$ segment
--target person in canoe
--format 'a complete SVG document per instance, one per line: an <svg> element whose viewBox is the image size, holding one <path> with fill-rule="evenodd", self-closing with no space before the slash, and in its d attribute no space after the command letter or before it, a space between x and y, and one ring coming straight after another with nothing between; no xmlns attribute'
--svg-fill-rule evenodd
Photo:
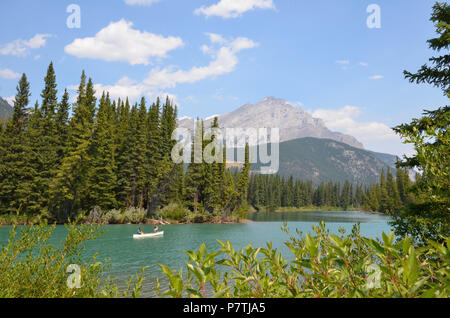
<svg viewBox="0 0 450 318"><path fill-rule="evenodd" d="M155 226L153 232L156 233L157 233L159 229L158 226Z"/></svg>
<svg viewBox="0 0 450 318"><path fill-rule="evenodd" d="M144 233L140 227L137 232L138 235L144 235Z"/></svg>

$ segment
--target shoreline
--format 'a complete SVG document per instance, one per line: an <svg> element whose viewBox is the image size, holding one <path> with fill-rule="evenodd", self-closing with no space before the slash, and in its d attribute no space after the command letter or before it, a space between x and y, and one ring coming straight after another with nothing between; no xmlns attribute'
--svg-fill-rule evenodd
<svg viewBox="0 0 450 318"><path fill-rule="evenodd" d="M160 226L169 225L180 225L203 224L207 225L210 224L219 224L223 225L230 224L245 224L258 222L247 218L235 220L235 219L228 217L216 217L210 220L202 222L184 222L160 219L148 219L140 223L106 223L84 222L80 222L80 224L89 225L98 225L102 226L107 225L156 225ZM350 211L381 215L387 215L384 213L351 208L352 209L345 209L337 207L322 207L324 208L310 207L295 208L264 209L257 210L253 209L248 212L251 213L291 213L314 212L327 212ZM32 225L34 220L13 220L17 217L13 216L10 220L0 220L0 226L11 226L15 225L22 226ZM64 225L68 223L56 222L49 223L49 225ZM34 224L39 224L39 222L35 222Z"/></svg>

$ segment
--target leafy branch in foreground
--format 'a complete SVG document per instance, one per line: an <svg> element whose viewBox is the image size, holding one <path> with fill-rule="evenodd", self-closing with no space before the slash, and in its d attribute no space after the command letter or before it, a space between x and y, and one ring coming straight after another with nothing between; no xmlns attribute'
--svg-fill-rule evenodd
<svg viewBox="0 0 450 318"><path fill-rule="evenodd" d="M87 298L120 297L119 290L114 279L109 276L105 277L105 273L109 266L97 260L97 254L88 260L81 254L85 248L85 242L95 239L102 235L97 226L83 225L77 225L77 220L66 224L67 234L65 240L60 243L58 247L53 247L49 241L56 226L49 226L45 223L24 227L19 231L17 226L11 227L9 241L0 249L0 273L0 298ZM139 297L143 279L143 271L135 277L131 277L127 283L127 287L121 296L126 297ZM71 281L72 264L76 265L79 270L79 288L71 288L76 280Z"/></svg>
<svg viewBox="0 0 450 318"><path fill-rule="evenodd" d="M173 271L165 265L160 265L163 273L169 280L169 290L162 295L173 297L256 298L331 298L432 297L450 297L450 253L448 248L450 238L444 239L445 245L429 240L427 245L417 248L408 237L394 243L394 233L387 235L383 233L383 240L368 239L361 236L357 225L349 236L329 234L323 222L319 227L312 227L317 235L313 236L308 234L300 238L290 235L286 226L282 229L290 236L290 240L285 243L292 253L292 257L287 259L268 242L266 248L255 248L249 245L240 251L236 251L229 241L220 243L222 249L208 254L204 243L197 252L187 251L188 258L186 271Z"/></svg>

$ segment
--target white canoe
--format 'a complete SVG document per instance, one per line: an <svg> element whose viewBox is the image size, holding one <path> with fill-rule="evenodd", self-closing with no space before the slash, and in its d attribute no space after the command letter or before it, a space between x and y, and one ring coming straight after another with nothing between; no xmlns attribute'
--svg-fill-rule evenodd
<svg viewBox="0 0 450 318"><path fill-rule="evenodd" d="M155 237L163 236L164 232L165 231L160 231L160 232L144 234L135 234L133 235L133 239L139 239Z"/></svg>

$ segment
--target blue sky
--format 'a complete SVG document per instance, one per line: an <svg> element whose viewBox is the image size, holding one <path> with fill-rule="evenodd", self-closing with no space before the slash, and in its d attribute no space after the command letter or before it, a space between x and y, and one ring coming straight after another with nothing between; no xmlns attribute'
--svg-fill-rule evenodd
<svg viewBox="0 0 450 318"><path fill-rule="evenodd" d="M403 146L388 128L400 124L420 115L423 109L444 105L447 101L439 89L423 85L411 84L403 78L403 70L417 71L434 53L427 48L426 40L435 36L434 27L429 19L434 1L430 0L317 0L313 1L281 0L131 0L59 1L1 0L0 5L2 15L0 31L0 96L8 98L14 96L19 74L25 72L31 81L33 102L39 98L46 69L50 61L54 61L59 89L74 88L78 83L82 68L94 81L98 92L106 88L116 97L126 94L135 100L141 95L153 100L155 96L169 94L179 105L180 116L202 117L229 112L249 102L255 103L267 96L283 98L325 120L330 129L352 134L363 142L368 149L399 154L410 151L410 147ZM66 22L70 14L65 11L70 4L77 4L81 10L81 28L68 28ZM381 28L368 28L366 21L370 14L365 9L375 2L381 10Z"/></svg>

